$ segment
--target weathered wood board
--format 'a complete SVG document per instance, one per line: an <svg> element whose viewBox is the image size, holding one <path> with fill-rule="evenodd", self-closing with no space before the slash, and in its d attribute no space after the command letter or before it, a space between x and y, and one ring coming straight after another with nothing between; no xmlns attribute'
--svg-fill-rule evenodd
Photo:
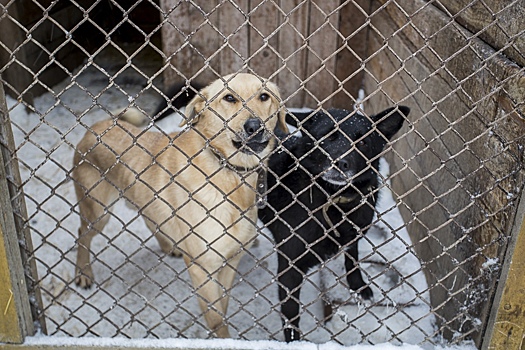
<svg viewBox="0 0 525 350"><path fill-rule="evenodd" d="M471 33L485 42L497 51L501 51L504 55L521 66L525 66L525 35L523 21L525 14L525 2L520 0L508 1L489 0L481 1L459 0L444 0L439 2L443 7L445 11L456 18L459 24L465 27Z"/></svg>
<svg viewBox="0 0 525 350"><path fill-rule="evenodd" d="M162 0L161 5L166 17L162 27L163 49L167 60L164 73L165 88L176 81L193 79L203 82L208 82L220 76L236 72L247 71L271 80L279 85L286 105L296 107L308 106L312 108L337 106L351 108L360 85L358 81L363 75L359 70L365 54L363 45L349 46L353 43L362 43L365 33L363 25L367 19L359 6L338 1L281 1L277 2L259 1L239 1L232 3L197 1L183 4L173 0ZM352 21L345 21L344 18L356 18Z"/></svg>
<svg viewBox="0 0 525 350"><path fill-rule="evenodd" d="M393 144L394 150L389 156L394 173L393 185L414 243L414 249L422 260L430 287L432 304L445 331L445 337L459 340L474 337L479 344L481 340L477 324L486 320L489 302L497 280L497 273L486 267L488 262L501 260L505 251L503 242L507 237L515 210L514 204L525 182L525 174L519 164L523 162L523 135L525 128L522 92L525 86L525 76L519 68L459 26L450 24L451 20L436 8L423 1L401 2L401 7L383 2L385 9L375 15L372 24L379 30L371 33L370 48L375 54L367 65L366 90L374 93L366 107L368 112L375 112L394 103L409 105L412 109L408 123L400 134L407 134ZM502 89L493 90L503 82Z"/></svg>

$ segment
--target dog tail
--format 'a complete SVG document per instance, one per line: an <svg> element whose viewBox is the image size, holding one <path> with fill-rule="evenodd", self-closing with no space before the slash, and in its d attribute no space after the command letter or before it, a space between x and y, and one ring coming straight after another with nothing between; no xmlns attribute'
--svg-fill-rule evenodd
<svg viewBox="0 0 525 350"><path fill-rule="evenodd" d="M173 85L164 93L165 97L161 99L153 115L155 121L161 120L171 114L178 112L178 109L184 107L197 95L198 91L205 87L205 85L198 82L191 81L190 83L180 82Z"/></svg>
<svg viewBox="0 0 525 350"><path fill-rule="evenodd" d="M132 107L122 109L114 112L113 114L119 119L127 122L138 127L146 125L151 119L141 111L139 109Z"/></svg>

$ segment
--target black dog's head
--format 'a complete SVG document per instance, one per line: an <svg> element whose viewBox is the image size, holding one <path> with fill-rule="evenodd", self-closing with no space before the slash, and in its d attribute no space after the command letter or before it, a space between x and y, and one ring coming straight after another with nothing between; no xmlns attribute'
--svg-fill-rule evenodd
<svg viewBox="0 0 525 350"><path fill-rule="evenodd" d="M386 144L401 127L409 111L408 107L400 106L396 108L391 108L370 117L365 116L358 113L339 109L328 110L328 113L320 111L312 115L305 113L295 113L295 120L292 124L298 125L302 131L301 141L296 143L296 156L301 157L301 164L310 174L319 178L332 185L339 186L368 182L377 177L377 171L379 159Z"/></svg>

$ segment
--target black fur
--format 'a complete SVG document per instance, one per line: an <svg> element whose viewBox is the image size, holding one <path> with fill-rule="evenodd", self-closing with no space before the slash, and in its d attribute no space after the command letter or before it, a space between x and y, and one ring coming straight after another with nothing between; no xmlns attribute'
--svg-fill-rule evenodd
<svg viewBox="0 0 525 350"><path fill-rule="evenodd" d="M372 299L372 290L366 285L356 264L358 257L358 239L365 234L373 219L379 181L378 176L379 157L388 141L403 126L404 118L409 112L409 108L401 106L397 109L391 108L369 118L359 114L337 109L313 114L297 113L288 119L298 119L302 137L290 137L283 145L284 150L278 150L270 157L268 180L268 206L259 211L259 217L273 233L278 253L278 287L286 341L299 340L300 292L304 277L308 270L336 254L341 249L346 249L345 260L348 286L365 299Z"/></svg>
<svg viewBox="0 0 525 350"><path fill-rule="evenodd" d="M192 80L191 84L180 82L172 85L164 94L167 98L161 98L159 103L153 114L153 120L158 121L174 113L178 112L178 109L186 106L191 100L205 85L198 82L193 82Z"/></svg>

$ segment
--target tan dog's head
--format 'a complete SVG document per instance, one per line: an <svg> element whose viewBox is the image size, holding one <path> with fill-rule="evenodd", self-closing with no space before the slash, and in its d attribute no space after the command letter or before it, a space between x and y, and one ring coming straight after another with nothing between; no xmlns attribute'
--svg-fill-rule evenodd
<svg viewBox="0 0 525 350"><path fill-rule="evenodd" d="M274 136L277 127L284 133L288 132L285 120L285 110L280 106L281 100L277 86L254 75L245 73L239 73L226 76L215 81L200 91L190 102L186 109L187 119L183 124L190 122L206 139L210 140L211 145L223 155L229 163L235 166L249 168L257 166L262 159L266 159L275 146L276 141Z"/></svg>

